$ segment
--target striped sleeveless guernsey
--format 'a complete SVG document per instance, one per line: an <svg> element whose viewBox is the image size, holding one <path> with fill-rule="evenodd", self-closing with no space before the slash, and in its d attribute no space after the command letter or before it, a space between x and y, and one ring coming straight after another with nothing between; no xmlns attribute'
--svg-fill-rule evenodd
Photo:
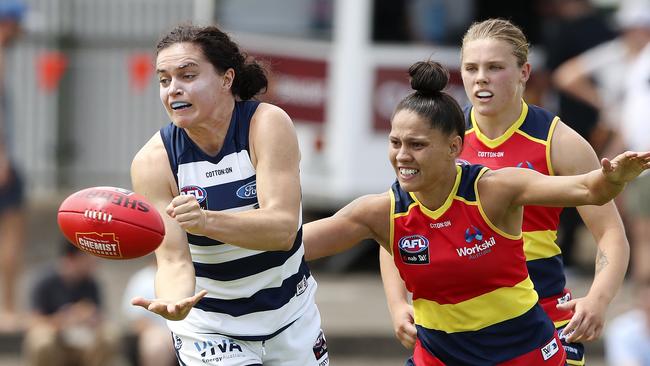
<svg viewBox="0 0 650 366"><path fill-rule="evenodd" d="M196 291L207 290L209 294L198 302L185 320L167 322L173 332L217 333L245 340L262 340L270 338L286 328L303 313L314 300L316 284L304 260L301 218L293 248L288 251L263 251L246 249L201 236L186 234L196 275ZM236 102L223 147L216 156L209 156L197 147L184 131L171 123L161 130L161 136L168 154L171 167L181 194L194 194L203 209L234 212L257 209L259 205L256 194L256 175L249 153L249 129L250 121L259 103L254 101Z"/></svg>
<svg viewBox="0 0 650 366"><path fill-rule="evenodd" d="M526 269L522 237L508 234L495 227L483 213L475 183L488 168L478 165L457 166L457 175L453 189L443 205L433 212L422 205L413 194L403 191L397 181L391 188L391 244L394 261L408 289L412 294L418 342L414 355L415 365L493 365L505 363L509 365L564 365L564 352L552 323L537 303L538 298Z"/></svg>
<svg viewBox="0 0 650 366"><path fill-rule="evenodd" d="M473 109L466 108L466 129L464 147L460 157L472 164L481 164L493 169L508 167L521 167L533 169L543 174L554 175L550 157L551 139L559 118L536 106L527 104L522 101L522 112L516 122L501 136L493 140L486 137L476 126ZM570 300L571 293L565 288L566 282L561 251L556 243L559 218L562 208L555 207L525 206L522 228L524 239L524 248L529 274L540 297L540 303L557 327L565 326L573 315L572 311L561 311L556 308L556 304Z"/></svg>

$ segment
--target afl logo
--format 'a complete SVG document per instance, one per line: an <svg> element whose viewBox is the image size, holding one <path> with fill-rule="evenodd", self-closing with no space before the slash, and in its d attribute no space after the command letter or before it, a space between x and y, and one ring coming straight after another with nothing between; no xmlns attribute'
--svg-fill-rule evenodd
<svg viewBox="0 0 650 366"><path fill-rule="evenodd" d="M186 186L181 188L181 194L186 195L192 195L197 199L198 203L201 203L206 199L207 193L205 189L201 187L193 185L189 186Z"/></svg>
<svg viewBox="0 0 650 366"><path fill-rule="evenodd" d="M413 254L415 253L419 253L428 249L428 239L423 236L419 235L411 235L413 236L404 237L399 240L398 244L400 249L405 252Z"/></svg>
<svg viewBox="0 0 650 366"><path fill-rule="evenodd" d="M242 199L249 199L256 198L256 181L252 181L240 187L236 192L236 196Z"/></svg>

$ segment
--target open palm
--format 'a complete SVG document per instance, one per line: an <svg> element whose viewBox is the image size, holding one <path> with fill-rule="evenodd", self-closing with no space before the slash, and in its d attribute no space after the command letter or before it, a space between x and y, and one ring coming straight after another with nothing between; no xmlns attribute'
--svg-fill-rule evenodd
<svg viewBox="0 0 650 366"><path fill-rule="evenodd" d="M637 152L627 152L620 154L610 161L604 157L601 161L603 173L608 181L615 184L624 184L634 179L645 170L650 168L650 152L645 152L641 153Z"/></svg>

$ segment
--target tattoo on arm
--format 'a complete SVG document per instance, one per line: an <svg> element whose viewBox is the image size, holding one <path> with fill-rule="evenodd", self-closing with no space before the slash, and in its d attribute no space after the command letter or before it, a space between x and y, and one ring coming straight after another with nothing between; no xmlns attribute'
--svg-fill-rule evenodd
<svg viewBox="0 0 650 366"><path fill-rule="evenodd" d="M595 273L596 275L602 271L609 263L606 253L604 252L599 248L597 252L596 258L595 269Z"/></svg>

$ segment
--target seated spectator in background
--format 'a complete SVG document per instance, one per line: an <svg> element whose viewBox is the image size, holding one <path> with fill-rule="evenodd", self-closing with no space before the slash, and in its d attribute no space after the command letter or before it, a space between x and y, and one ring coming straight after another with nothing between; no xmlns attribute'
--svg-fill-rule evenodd
<svg viewBox="0 0 650 366"><path fill-rule="evenodd" d="M104 323L101 305L100 286L95 277L95 258L79 250L67 242L62 242L59 257L53 269L47 271L38 278L31 293L32 318L28 327L24 343L26 366L74 366L96 366L107 365L117 353L118 335Z"/></svg>
<svg viewBox="0 0 650 366"><path fill-rule="evenodd" d="M634 309L618 316L612 320L605 333L605 347L607 364L614 366L650 366L650 277L646 277L635 282L636 300L637 304Z"/></svg>
<svg viewBox="0 0 650 366"><path fill-rule="evenodd" d="M176 358L173 346L172 337L171 333L166 324L165 319L153 313L131 304L131 299L138 296L143 296L149 298L155 298L154 288L153 286L156 272L155 259L152 259L151 264L137 271L130 279L124 292L123 299L122 313L124 314L124 320L128 322L129 330L136 334L137 338L137 366L170 366L176 364Z"/></svg>

